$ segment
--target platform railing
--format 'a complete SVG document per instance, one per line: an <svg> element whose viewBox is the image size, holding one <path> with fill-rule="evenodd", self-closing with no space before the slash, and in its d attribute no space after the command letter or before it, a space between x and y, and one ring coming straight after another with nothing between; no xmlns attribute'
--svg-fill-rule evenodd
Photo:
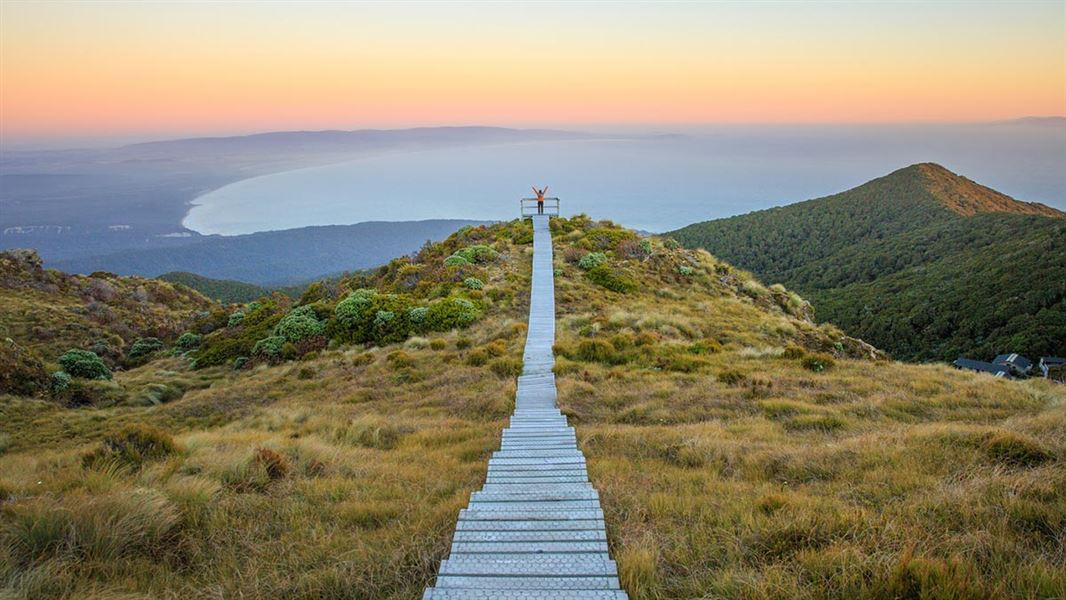
<svg viewBox="0 0 1066 600"><path fill-rule="evenodd" d="M530 217L539 213L536 198L521 198L520 202L521 217ZM557 197L545 197L544 202L543 213L552 216L559 216L560 212L560 199Z"/></svg>

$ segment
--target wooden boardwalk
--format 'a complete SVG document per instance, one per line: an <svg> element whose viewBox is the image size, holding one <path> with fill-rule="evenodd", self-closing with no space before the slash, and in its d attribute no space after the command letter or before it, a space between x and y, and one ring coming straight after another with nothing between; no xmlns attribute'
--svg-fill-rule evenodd
<svg viewBox="0 0 1066 600"><path fill-rule="evenodd" d="M516 406L508 427L503 431L501 448L489 460L487 480L481 490L473 493L468 507L460 512L449 558L442 561L435 585L425 591L424 600L485 599L493 598L626 600L627 596L619 587L616 565L609 557L603 515L598 494L589 482L584 457L576 445L575 433L557 407L552 348L555 337L555 319L552 244L547 215L535 215L533 267L529 322L522 375L518 379Z"/></svg>

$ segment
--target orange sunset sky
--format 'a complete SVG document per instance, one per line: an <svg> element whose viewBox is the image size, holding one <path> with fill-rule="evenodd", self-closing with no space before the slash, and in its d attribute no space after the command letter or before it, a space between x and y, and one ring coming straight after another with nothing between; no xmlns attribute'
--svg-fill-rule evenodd
<svg viewBox="0 0 1066 600"><path fill-rule="evenodd" d="M447 124L548 125L552 126L643 123L969 121L1066 114L1066 2L722 3L584 3L406 4L246 2L240 3L66 2L0 1L0 129L4 139L229 133L266 130L377 127Z"/></svg>

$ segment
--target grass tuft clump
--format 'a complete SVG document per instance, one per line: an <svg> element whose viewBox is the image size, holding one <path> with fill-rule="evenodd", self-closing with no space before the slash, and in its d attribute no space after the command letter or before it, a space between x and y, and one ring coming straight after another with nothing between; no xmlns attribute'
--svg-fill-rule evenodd
<svg viewBox="0 0 1066 600"><path fill-rule="evenodd" d="M162 459L179 452L179 447L170 435L159 428L141 424L127 426L118 431L106 435L100 446L83 457L83 466L92 467L108 462L113 462L138 467L149 461Z"/></svg>
<svg viewBox="0 0 1066 600"><path fill-rule="evenodd" d="M512 357L502 357L491 361L488 365L490 370L499 377L511 378L519 376L522 372L523 368L523 363L521 359Z"/></svg>
<svg viewBox="0 0 1066 600"><path fill-rule="evenodd" d="M1035 467L1051 461L1055 459L1055 454L1033 438L1014 432L1002 430L985 434L981 441L981 446L990 459L1001 464L1017 467Z"/></svg>
<svg viewBox="0 0 1066 600"><path fill-rule="evenodd" d="M89 562L116 568L142 561L160 561L176 555L180 550L176 542L181 530L181 514L161 493L143 488L121 489L93 497L77 492L61 498L40 497L16 502L4 508L4 527L0 529L0 549L15 564L27 567L50 559L77 562Z"/></svg>
<svg viewBox="0 0 1066 600"><path fill-rule="evenodd" d="M290 470L290 466L286 457L274 450L269 448L261 447L256 450L251 461L257 466L262 468L270 480L274 481L282 479L288 475Z"/></svg>
<svg viewBox="0 0 1066 600"><path fill-rule="evenodd" d="M831 368L835 365L835 361L830 355L822 353L817 353L804 356L801 361L802 366L807 369L814 372L819 373L823 372Z"/></svg>
<svg viewBox="0 0 1066 600"><path fill-rule="evenodd" d="M573 352L573 358L587 362L598 362L606 364L612 364L616 361L618 356L615 347L608 341L597 339L590 340L582 340Z"/></svg>

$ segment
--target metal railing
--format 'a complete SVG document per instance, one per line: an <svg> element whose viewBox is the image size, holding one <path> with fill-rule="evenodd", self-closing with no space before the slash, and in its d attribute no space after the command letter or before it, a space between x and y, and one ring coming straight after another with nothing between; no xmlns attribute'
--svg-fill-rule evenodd
<svg viewBox="0 0 1066 600"><path fill-rule="evenodd" d="M530 217L537 214L541 214L538 209L536 198L521 198L520 203L521 217ZM547 197L544 199L543 214L554 216L559 216L560 212L560 199L557 197Z"/></svg>

